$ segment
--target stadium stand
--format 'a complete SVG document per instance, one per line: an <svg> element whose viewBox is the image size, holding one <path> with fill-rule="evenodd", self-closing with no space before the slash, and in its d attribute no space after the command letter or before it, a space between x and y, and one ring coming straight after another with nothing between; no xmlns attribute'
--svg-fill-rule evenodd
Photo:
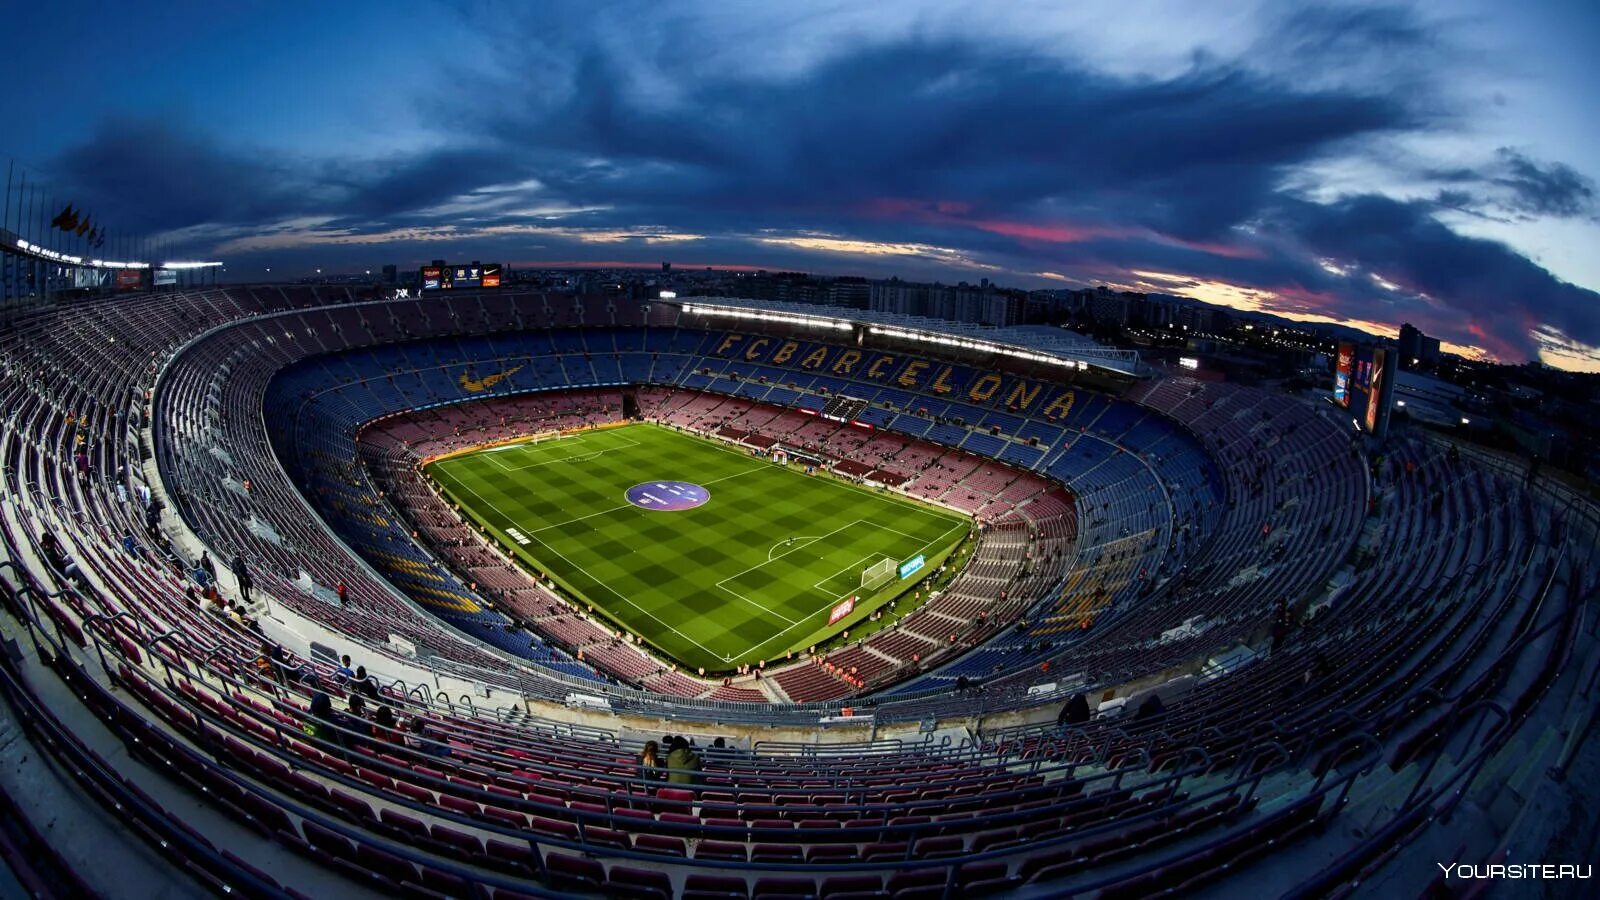
<svg viewBox="0 0 1600 900"><path fill-rule="evenodd" d="M1374 877L1406 844L1425 841L1506 758L1552 752L1546 725L1585 700L1595 649L1583 613L1593 596L1599 517L1581 494L1502 459L1410 433L1370 458L1331 414L1296 399L1229 385L1160 378L1108 394L1079 384L1028 410L986 381L979 361L898 355L883 385L816 340L790 355L836 354L828 375L745 352L752 332L717 331L670 304L635 306L518 292L365 303L341 289L257 287L57 307L2 338L4 605L25 636L0 664L0 685L34 740L139 841L206 890L256 897L386 894L413 897L947 897L970 893L1134 897L1228 890L1244 873L1273 879L1288 896L1325 896ZM648 417L730 440L786 442L826 456L840 472L970 511L984 524L978 549L952 586L893 630L776 671L764 686L707 684L668 670L508 570L480 543L437 552L462 537L406 474L408 453L616 418L627 384ZM804 415L840 392L868 400L857 426ZM242 601L235 554L251 571L254 599ZM355 678L335 648L357 656L375 674ZM949 363L949 379L917 382L917 370ZM670 739L653 766L640 756L665 730ZM946 661L906 667L942 648Z"/></svg>

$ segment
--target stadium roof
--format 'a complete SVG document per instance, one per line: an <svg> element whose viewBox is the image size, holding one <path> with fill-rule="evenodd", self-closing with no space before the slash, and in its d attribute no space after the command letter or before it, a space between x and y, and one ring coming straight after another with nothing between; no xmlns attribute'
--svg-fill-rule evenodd
<svg viewBox="0 0 1600 900"><path fill-rule="evenodd" d="M1140 360L1136 350L1111 348L1064 328L1040 325L997 327L910 315L795 302L722 297L663 298L663 302L676 303L686 310L747 317L770 317L776 320L807 321L822 327L864 326L871 332L964 349L995 352L1073 364L1081 368L1091 366L1135 377L1148 377L1153 371Z"/></svg>

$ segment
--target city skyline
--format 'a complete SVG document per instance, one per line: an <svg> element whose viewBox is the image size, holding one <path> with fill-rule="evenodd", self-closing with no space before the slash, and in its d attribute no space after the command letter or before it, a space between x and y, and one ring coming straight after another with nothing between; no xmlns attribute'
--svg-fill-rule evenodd
<svg viewBox="0 0 1600 900"><path fill-rule="evenodd" d="M225 259L232 271L283 274L469 257L526 266L622 264L784 269L920 280L990 280L1021 288L1101 284L1389 333L1408 320L1458 352L1600 371L1599 124L1581 112L1597 66L1588 46L1600 31L1600 11L1572 1L1513 11L1488 3L1241 5L1222 13L1162 2L1073 7L1021 4L981 13L955 5L633 5L551 8L466 2L394 8L359 2L332 9L174 4L157 13L72 4L24 9L19 33L85 33L74 53L30 43L0 69L31 90L14 101L10 152L112 227L153 234L183 251Z"/></svg>

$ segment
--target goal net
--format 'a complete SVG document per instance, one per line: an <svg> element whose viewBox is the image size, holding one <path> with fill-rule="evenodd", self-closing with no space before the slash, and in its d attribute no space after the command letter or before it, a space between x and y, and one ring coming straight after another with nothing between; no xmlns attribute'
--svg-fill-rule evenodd
<svg viewBox="0 0 1600 900"><path fill-rule="evenodd" d="M538 445L544 443L577 438L578 434L571 434L557 431L534 435L524 440L522 444L526 446Z"/></svg>
<svg viewBox="0 0 1600 900"><path fill-rule="evenodd" d="M862 573L861 586L867 589L878 587L892 579L897 571L897 564L895 559L886 557L865 568Z"/></svg>

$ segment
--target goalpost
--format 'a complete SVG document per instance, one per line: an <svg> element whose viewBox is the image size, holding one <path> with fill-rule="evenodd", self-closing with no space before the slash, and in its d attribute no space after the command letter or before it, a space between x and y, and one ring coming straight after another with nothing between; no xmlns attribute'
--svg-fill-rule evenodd
<svg viewBox="0 0 1600 900"><path fill-rule="evenodd" d="M861 580L861 588L869 590L879 587L893 579L897 572L897 561L890 557L885 557L879 561L865 568L862 573Z"/></svg>

